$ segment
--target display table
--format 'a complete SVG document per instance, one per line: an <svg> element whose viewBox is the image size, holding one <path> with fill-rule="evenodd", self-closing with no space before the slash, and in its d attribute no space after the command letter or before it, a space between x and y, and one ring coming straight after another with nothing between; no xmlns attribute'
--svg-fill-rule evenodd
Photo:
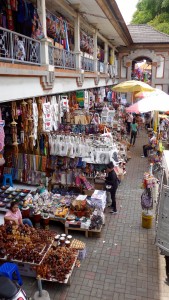
<svg viewBox="0 0 169 300"><path fill-rule="evenodd" d="M68 284L70 283L70 279L78 257L79 252L74 246L70 247L72 237L64 234L55 236L57 232L47 231L48 234L43 230L31 228L23 225L15 226L17 225L0 225L0 261L1 263L9 261L17 264L21 275L40 278L40 280L43 280ZM80 245L84 243L79 241ZM32 244L34 241L34 245Z"/></svg>
<svg viewBox="0 0 169 300"><path fill-rule="evenodd" d="M99 233L99 238L101 233L102 227L101 225L99 229L95 229L91 230L83 228L66 227L65 228L65 234L69 234L68 233L69 230L74 231L81 231L85 232L85 237L87 238L89 237L89 233Z"/></svg>

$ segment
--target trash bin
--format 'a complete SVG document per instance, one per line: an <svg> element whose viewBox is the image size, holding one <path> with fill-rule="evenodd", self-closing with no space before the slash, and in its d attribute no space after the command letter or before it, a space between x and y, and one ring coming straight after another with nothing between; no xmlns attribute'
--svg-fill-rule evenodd
<svg viewBox="0 0 169 300"><path fill-rule="evenodd" d="M143 211L142 216L142 227L147 229L151 229L152 227L153 215L146 215Z"/></svg>

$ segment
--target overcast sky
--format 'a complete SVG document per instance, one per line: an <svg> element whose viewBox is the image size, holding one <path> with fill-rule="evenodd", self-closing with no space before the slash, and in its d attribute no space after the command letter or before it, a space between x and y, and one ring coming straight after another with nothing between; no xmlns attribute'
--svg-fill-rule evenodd
<svg viewBox="0 0 169 300"><path fill-rule="evenodd" d="M116 0L116 2L123 17L127 25L129 24L132 18L133 13L136 11L136 4L137 4L139 0Z"/></svg>

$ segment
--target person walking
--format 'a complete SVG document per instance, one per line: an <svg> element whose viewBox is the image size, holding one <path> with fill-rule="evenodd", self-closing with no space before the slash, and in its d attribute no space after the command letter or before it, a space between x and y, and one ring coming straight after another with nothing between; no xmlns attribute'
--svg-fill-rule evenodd
<svg viewBox="0 0 169 300"><path fill-rule="evenodd" d="M131 113L130 112L127 116L127 133L130 134L130 128L131 130L130 126L133 120L133 117Z"/></svg>
<svg viewBox="0 0 169 300"><path fill-rule="evenodd" d="M136 137L137 136L138 124L137 125L136 121L134 117L133 121L130 126L131 128L131 132L130 145L134 144L132 145L134 146L135 145Z"/></svg>
<svg viewBox="0 0 169 300"><path fill-rule="evenodd" d="M111 210L110 213L115 214L117 214L116 201L116 192L118 187L119 181L119 180L114 170L114 166L112 162L111 162L107 165L106 174L107 172L107 176L105 180L106 185L106 189L109 193L110 191L111 199L112 203L110 207L112 208L112 212Z"/></svg>

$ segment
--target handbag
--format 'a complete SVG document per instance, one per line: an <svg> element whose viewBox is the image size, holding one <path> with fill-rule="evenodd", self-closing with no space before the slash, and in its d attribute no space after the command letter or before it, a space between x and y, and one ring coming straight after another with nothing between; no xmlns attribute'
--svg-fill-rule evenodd
<svg viewBox="0 0 169 300"><path fill-rule="evenodd" d="M150 189L146 189L146 191L145 189L141 196L141 203L142 209L148 209L153 207L153 200Z"/></svg>
<svg viewBox="0 0 169 300"><path fill-rule="evenodd" d="M112 187L111 185L106 185L106 190L110 190Z"/></svg>

